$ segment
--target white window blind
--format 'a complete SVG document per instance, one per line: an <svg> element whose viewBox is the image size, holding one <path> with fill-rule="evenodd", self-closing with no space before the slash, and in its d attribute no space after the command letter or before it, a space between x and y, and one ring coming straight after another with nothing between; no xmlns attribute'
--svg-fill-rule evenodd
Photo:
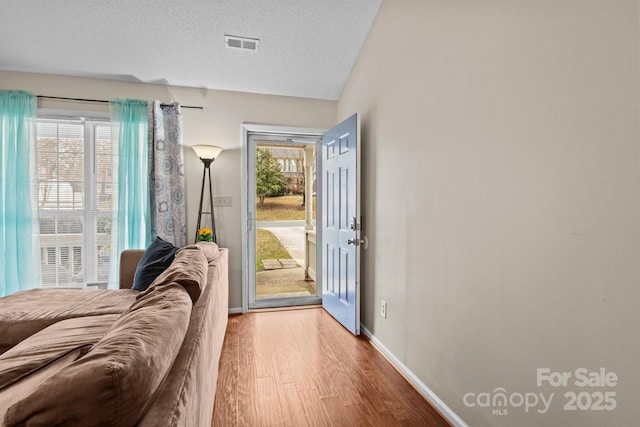
<svg viewBox="0 0 640 427"><path fill-rule="evenodd" d="M117 149L112 142L110 124L106 122L74 120L38 119L37 131L38 194L43 287L82 287L89 283L106 283L108 279L112 208L111 203L114 196L113 171L114 163L117 159Z"/></svg>

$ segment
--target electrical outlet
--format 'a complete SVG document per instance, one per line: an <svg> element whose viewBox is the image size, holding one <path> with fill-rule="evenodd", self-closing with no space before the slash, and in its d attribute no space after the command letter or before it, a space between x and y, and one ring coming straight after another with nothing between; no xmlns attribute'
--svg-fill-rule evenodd
<svg viewBox="0 0 640 427"><path fill-rule="evenodd" d="M214 207L231 207L232 205L232 198L231 196L221 195L215 195L217 196L213 196L213 203Z"/></svg>
<svg viewBox="0 0 640 427"><path fill-rule="evenodd" d="M387 302L383 300L381 300L380 309L380 313L383 318L387 318Z"/></svg>

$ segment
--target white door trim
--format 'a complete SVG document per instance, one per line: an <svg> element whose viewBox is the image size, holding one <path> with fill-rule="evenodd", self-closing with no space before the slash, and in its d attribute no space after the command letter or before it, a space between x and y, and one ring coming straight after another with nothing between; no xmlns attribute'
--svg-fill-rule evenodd
<svg viewBox="0 0 640 427"><path fill-rule="evenodd" d="M249 311L249 286L250 280L249 275L250 267L249 263L251 260L249 254L249 238L248 227L252 219L248 218L248 184L250 167L248 154L249 146L249 135L254 133L278 135L289 135L294 134L306 136L312 136L321 138L327 129L308 128L244 123L241 125L242 137L241 135L242 156L241 180L242 224L242 312L245 313Z"/></svg>

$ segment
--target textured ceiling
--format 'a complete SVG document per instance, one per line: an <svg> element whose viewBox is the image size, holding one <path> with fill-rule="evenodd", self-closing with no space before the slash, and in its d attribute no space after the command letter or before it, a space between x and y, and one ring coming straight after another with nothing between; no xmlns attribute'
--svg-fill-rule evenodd
<svg viewBox="0 0 640 427"><path fill-rule="evenodd" d="M335 100L339 97L380 5L381 0L103 0L0 0L0 69L120 80ZM225 48L224 34L260 39L259 52L249 52Z"/></svg>

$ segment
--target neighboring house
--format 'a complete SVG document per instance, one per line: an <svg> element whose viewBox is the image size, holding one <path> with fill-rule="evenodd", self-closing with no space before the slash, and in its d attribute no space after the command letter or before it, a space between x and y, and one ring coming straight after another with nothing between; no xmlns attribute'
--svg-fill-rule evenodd
<svg viewBox="0 0 640 427"><path fill-rule="evenodd" d="M266 150L270 151L273 156L281 166L281 169L285 177L286 183L286 193L291 194L302 194L305 189L304 166L304 150L300 148L265 147L264 147Z"/></svg>

